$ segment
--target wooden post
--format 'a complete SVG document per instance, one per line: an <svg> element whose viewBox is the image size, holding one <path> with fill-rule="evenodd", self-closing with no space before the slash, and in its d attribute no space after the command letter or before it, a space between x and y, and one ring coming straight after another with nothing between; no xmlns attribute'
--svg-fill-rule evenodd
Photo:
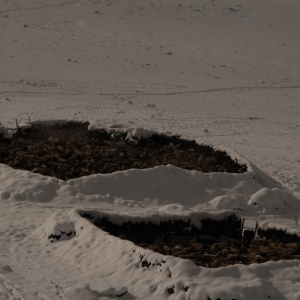
<svg viewBox="0 0 300 300"><path fill-rule="evenodd" d="M256 236L259 224L258 225L258 221L256 222L255 231L255 236Z"/></svg>
<svg viewBox="0 0 300 300"><path fill-rule="evenodd" d="M241 231L243 232L244 225L245 219L246 218L243 218L241 226Z"/></svg>

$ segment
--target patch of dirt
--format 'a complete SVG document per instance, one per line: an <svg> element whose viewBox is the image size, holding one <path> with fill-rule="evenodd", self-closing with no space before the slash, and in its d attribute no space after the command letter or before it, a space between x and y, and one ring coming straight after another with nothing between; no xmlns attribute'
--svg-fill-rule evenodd
<svg viewBox="0 0 300 300"><path fill-rule="evenodd" d="M68 123L64 125L40 126L34 126L31 130L15 134L10 143L0 142L0 163L6 164L16 169L26 170L66 180L99 173L103 174L135 168L140 169L151 168L160 165L172 164L183 169L194 170L205 172L219 172L242 173L247 171L247 166L232 159L225 151L214 150L211 146L199 145L194 141L187 141L174 136L155 135L150 138L134 142L126 140L126 134L116 133L113 136L102 130L88 131L88 123Z"/></svg>
<svg viewBox="0 0 300 300"><path fill-rule="evenodd" d="M113 224L105 218L94 221L94 225L111 234L122 239L131 241L140 247L154 251L164 255L171 255L179 258L192 260L196 265L211 268L225 267L230 265L239 264L249 265L255 263L264 263L268 261L272 261L300 259L300 238L296 239L288 235L278 238L278 235L274 235L268 239L257 239L253 238L255 233L251 230L247 230L242 237L242 231L238 220L230 218L220 221L216 221L209 219L201 220L203 228L199 229L192 226L187 222L179 221L166 221L159 224L154 224L150 222L145 222L137 223L127 222L122 225ZM151 262L142 260L141 262L143 267L151 267ZM88 215L82 216L88 219L92 217Z"/></svg>
<svg viewBox="0 0 300 300"><path fill-rule="evenodd" d="M210 236L201 236L191 239L187 239L180 236L174 236L174 241L178 241L162 246L162 243L140 244L137 245L165 255L172 255L184 259L189 259L199 266L211 268L225 267L230 265L239 264L249 265L255 263L264 263L268 261L291 260L300 259L300 248L299 243L289 243L285 244L263 239L254 239L248 243L243 243L240 241L221 236L217 238L213 238Z"/></svg>

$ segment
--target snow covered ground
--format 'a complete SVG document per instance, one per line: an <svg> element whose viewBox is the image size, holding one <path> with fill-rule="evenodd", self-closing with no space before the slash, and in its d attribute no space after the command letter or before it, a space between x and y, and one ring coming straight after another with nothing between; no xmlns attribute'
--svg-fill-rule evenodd
<svg viewBox="0 0 300 300"><path fill-rule="evenodd" d="M182 170L170 165L147 170L132 170L104 175L95 175L65 182L0 165L0 299L40 300L59 299L206 299L280 299L293 300L300 299L300 276L299 261L283 261L249 266L237 265L220 269L197 268L191 261L156 254L104 233L78 214L78 208L99 210L116 216L148 216L155 214L185 215L200 210L218 212L225 209L237 209L249 226L264 220L295 227L294 216L299 207L300 191L300 95L300 30L300 1L267 0L258 2L231 0L198 1L150 0L141 1L41 0L15 0L0 2L1 67L0 72L0 122L9 127L15 127L15 119L21 122L32 120L87 120L98 126L122 125L176 134L225 149L248 164L249 172L242 174L205 174ZM47 237L50 232L75 229L77 235L51 244ZM166 261L150 269L141 267L140 254L152 262Z"/></svg>

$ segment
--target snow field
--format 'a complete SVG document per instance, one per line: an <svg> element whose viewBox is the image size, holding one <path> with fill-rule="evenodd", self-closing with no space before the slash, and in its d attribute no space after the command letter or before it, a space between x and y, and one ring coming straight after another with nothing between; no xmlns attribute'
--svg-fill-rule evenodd
<svg viewBox="0 0 300 300"><path fill-rule="evenodd" d="M4 126L14 128L16 118L21 123L29 120L64 120L87 121L105 127L135 128L137 137L145 134L140 128L169 133L232 150L247 158L248 172L243 174L201 174L197 172L181 170L172 166L161 166L148 170L137 170L85 177L66 182L0 165L0 300L53 300L156 299L198 299L300 300L299 261L282 261L248 266L237 265L217 270L196 267L188 260L164 257L137 247L131 243L108 235L77 214L76 209L102 210L116 217L120 214L129 215L141 210L149 211L149 215L171 212L185 215L194 211L217 212L222 209L235 209L246 221L247 227L265 221L295 228L294 216L299 210L300 185L299 66L300 57L299 20L299 1L267 0L258 2L189 0L179 3L172 0L130 1L105 1L69 0L57 1L2 1L0 9L1 62L0 77L0 121ZM46 237L48 233L74 229L77 234L53 243ZM150 269L141 267L140 256L152 262L167 261Z"/></svg>

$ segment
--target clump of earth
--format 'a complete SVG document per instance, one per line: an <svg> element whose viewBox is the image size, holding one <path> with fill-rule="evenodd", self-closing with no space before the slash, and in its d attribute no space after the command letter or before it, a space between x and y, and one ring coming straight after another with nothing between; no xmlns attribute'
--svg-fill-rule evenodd
<svg viewBox="0 0 300 300"><path fill-rule="evenodd" d="M89 123L68 123L63 125L39 126L34 126L27 131L15 133L9 143L0 142L0 163L6 164L15 169L27 170L60 179L67 180L99 173L103 174L132 169L144 169L162 165L172 164L183 169L194 170L202 172L219 172L242 173L247 171L247 166L231 158L226 152L214 149L206 145L200 145L193 141L187 141L176 136L154 135L149 138L131 141L126 139L127 133L115 132L113 135L104 130L88 130Z"/></svg>

